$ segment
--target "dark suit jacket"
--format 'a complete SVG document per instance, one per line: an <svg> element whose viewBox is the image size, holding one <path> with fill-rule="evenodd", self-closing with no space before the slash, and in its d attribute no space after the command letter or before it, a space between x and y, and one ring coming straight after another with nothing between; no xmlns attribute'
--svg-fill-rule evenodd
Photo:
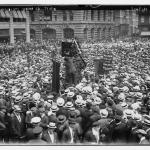
<svg viewBox="0 0 150 150"><path fill-rule="evenodd" d="M126 124L122 122L121 123L117 125L117 123L115 126L112 132L114 132L112 134L112 138L114 142L119 142L123 143L126 142L126 138L127 134Z"/></svg>
<svg viewBox="0 0 150 150"><path fill-rule="evenodd" d="M70 143L71 141L71 133L69 129L70 128L66 128L63 132L62 137L62 142L65 143ZM74 132L73 137L73 142L75 143L79 142L80 134L78 130L76 129L78 128L74 128L73 131Z"/></svg>
<svg viewBox="0 0 150 150"><path fill-rule="evenodd" d="M83 140L84 143L96 143L97 142L96 138L93 134L92 129L89 129L85 134Z"/></svg>
<svg viewBox="0 0 150 150"><path fill-rule="evenodd" d="M40 126L44 128L47 128L48 122L49 124L49 120L48 116L45 115L42 119L41 117L41 122Z"/></svg>
<svg viewBox="0 0 150 150"><path fill-rule="evenodd" d="M11 127L12 131L11 129L12 133L12 134L14 138L18 138L24 135L25 129L25 119L23 114L20 114L21 120L21 121L20 123L15 114L16 113L12 113L11 116Z"/></svg>
<svg viewBox="0 0 150 150"><path fill-rule="evenodd" d="M56 132L54 132L54 143L52 143L50 136L48 132L48 130L44 130L46 131L43 131L42 135L42 139L48 143L50 144L54 144L58 143L58 136Z"/></svg>

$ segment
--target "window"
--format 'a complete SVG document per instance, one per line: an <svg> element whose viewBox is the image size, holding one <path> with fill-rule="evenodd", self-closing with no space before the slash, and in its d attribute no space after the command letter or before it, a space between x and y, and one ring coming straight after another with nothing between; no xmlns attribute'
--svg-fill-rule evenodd
<svg viewBox="0 0 150 150"><path fill-rule="evenodd" d="M108 22L111 22L111 19L112 13L110 9L108 12Z"/></svg>
<svg viewBox="0 0 150 150"><path fill-rule="evenodd" d="M94 28L92 28L91 31L91 39L94 39Z"/></svg>
<svg viewBox="0 0 150 150"><path fill-rule="evenodd" d="M88 20L88 10L84 10L83 15L83 20Z"/></svg>
<svg viewBox="0 0 150 150"><path fill-rule="evenodd" d="M100 20L100 10L98 10L98 20Z"/></svg>
<svg viewBox="0 0 150 150"><path fill-rule="evenodd" d="M27 20L24 18L13 18L13 22L25 22Z"/></svg>
<svg viewBox="0 0 150 150"><path fill-rule="evenodd" d="M56 14L54 15L55 21L57 21L57 15Z"/></svg>
<svg viewBox="0 0 150 150"><path fill-rule="evenodd" d="M67 15L66 11L63 11L63 21L67 21Z"/></svg>
<svg viewBox="0 0 150 150"><path fill-rule="evenodd" d="M141 16L141 23L144 23L145 19L144 21L144 16Z"/></svg>
<svg viewBox="0 0 150 150"><path fill-rule="evenodd" d="M51 21L52 21L52 10L47 10L49 9L45 10L44 11L44 20Z"/></svg>
<svg viewBox="0 0 150 150"><path fill-rule="evenodd" d="M70 21L73 21L73 12L71 11L69 11Z"/></svg>
<svg viewBox="0 0 150 150"><path fill-rule="evenodd" d="M88 38L88 29L86 27L84 30L84 39L87 40Z"/></svg>
<svg viewBox="0 0 150 150"><path fill-rule="evenodd" d="M91 20L94 20L94 10L91 10Z"/></svg>
<svg viewBox="0 0 150 150"><path fill-rule="evenodd" d="M106 19L106 11L104 9L103 14L103 21L107 20Z"/></svg>
<svg viewBox="0 0 150 150"><path fill-rule="evenodd" d="M30 15L31 21L35 21L35 19L34 12L32 11L30 11Z"/></svg>
<svg viewBox="0 0 150 150"><path fill-rule="evenodd" d="M1 18L0 16L0 22L9 22L10 19L8 18Z"/></svg>

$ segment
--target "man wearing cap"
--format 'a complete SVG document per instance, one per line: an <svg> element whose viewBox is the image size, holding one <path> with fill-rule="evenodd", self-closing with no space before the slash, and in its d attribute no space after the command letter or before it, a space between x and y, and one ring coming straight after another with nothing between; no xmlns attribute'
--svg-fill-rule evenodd
<svg viewBox="0 0 150 150"><path fill-rule="evenodd" d="M69 144L78 143L80 141L81 135L82 133L80 125L76 122L76 114L75 112L71 112L68 119L68 123L69 123L68 127L64 130L62 138L63 139L63 143L71 143Z"/></svg>
<svg viewBox="0 0 150 150"><path fill-rule="evenodd" d="M68 123L67 119L65 115L59 115L57 118L57 129L58 139L59 143L63 143L63 134L64 130L68 127Z"/></svg>
<svg viewBox="0 0 150 150"><path fill-rule="evenodd" d="M100 127L99 122L96 121L95 123L94 121L90 129L86 132L84 136L84 141L83 139L84 143L95 144L99 144L100 142Z"/></svg>
<svg viewBox="0 0 150 150"><path fill-rule="evenodd" d="M12 134L13 138L12 136L14 142L19 142L24 135L25 131L25 118L23 114L21 113L21 109L19 105L14 105L14 110L12 114L11 115L11 127L12 131L11 129Z"/></svg>
<svg viewBox="0 0 150 150"><path fill-rule="evenodd" d="M34 134L33 133L33 128L38 127L39 127L41 122L41 118L36 116L32 118L31 119L30 124L29 122L26 130L26 138L27 142L28 140L33 138Z"/></svg>
<svg viewBox="0 0 150 150"><path fill-rule="evenodd" d="M64 108L65 100L63 98L59 97L56 102L59 109L56 113L56 116L60 115L61 114L62 114L68 117L68 111Z"/></svg>
<svg viewBox="0 0 150 150"><path fill-rule="evenodd" d="M52 122L51 121L47 127L47 129L43 130L42 137L43 140L47 142L47 144L56 144L58 141L58 136L56 130L57 126L56 128L56 123Z"/></svg>
<svg viewBox="0 0 150 150"><path fill-rule="evenodd" d="M33 135L32 139L29 140L27 144L39 145L43 145L48 144L43 140L41 138L43 129L41 129L43 128L38 126L32 129L33 131L32 130L33 134Z"/></svg>
<svg viewBox="0 0 150 150"><path fill-rule="evenodd" d="M114 143L116 143L125 144L126 142L126 133L127 129L126 131L126 125L123 119L122 118L122 117L116 115L114 118L114 122L110 125L113 125L111 126L110 127L112 134L112 139Z"/></svg>

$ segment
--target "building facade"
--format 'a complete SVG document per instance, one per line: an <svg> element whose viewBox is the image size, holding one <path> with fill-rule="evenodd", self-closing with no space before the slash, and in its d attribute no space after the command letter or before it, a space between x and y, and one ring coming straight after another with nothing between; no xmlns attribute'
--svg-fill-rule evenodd
<svg viewBox="0 0 150 150"><path fill-rule="evenodd" d="M16 10L4 9L0 9L0 42L6 42L15 43L15 41L19 39L26 40L28 42L30 42L30 31L29 12L22 10Z"/></svg>
<svg viewBox="0 0 150 150"><path fill-rule="evenodd" d="M60 40L65 39L75 38L75 37L81 41L90 40L103 40L110 39L113 37L114 33L114 25L113 14L113 10L53 10L47 9L49 10L44 10L40 9L35 11L30 11L30 28L31 38L37 37L35 38L39 40L52 39L56 39Z"/></svg>
<svg viewBox="0 0 150 150"><path fill-rule="evenodd" d="M114 14L115 26L115 30L114 34L115 33L114 37L117 38L123 38L130 37L137 33L138 29L138 15L136 11L134 10L114 10Z"/></svg>

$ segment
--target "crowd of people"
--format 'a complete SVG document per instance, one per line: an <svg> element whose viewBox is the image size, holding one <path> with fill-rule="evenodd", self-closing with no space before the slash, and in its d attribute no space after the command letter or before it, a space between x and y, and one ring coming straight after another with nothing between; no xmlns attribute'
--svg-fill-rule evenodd
<svg viewBox="0 0 150 150"><path fill-rule="evenodd" d="M14 45L12 45L1 43L0 48L1 57L0 62L1 65L0 70L0 138L1 144L17 143L24 144L33 144L37 145L41 144L45 145L50 144L98 144L102 145L115 144L119 145L120 144L150 144L150 90L149 49L150 41L147 39L141 40L131 41L95 42L91 42L81 43L81 50L83 54L83 58L87 64L85 69L82 72L82 79L77 83L64 86L65 70L64 59L61 55L61 45L59 41L55 42L43 41L42 43L36 42L32 42L29 44L22 42L18 42ZM93 60L97 58L102 58L106 51L111 52L113 56L112 67L107 74L96 74ZM52 76L53 72L52 67L53 58L61 63L60 72L60 93L52 92Z"/></svg>

